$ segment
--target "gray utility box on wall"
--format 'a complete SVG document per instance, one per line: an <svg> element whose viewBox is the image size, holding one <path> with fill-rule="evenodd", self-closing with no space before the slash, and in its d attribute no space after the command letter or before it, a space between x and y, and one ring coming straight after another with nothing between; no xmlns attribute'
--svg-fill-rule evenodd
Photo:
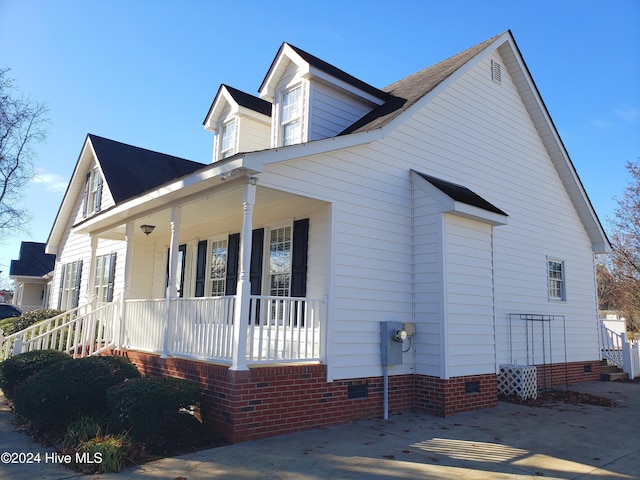
<svg viewBox="0 0 640 480"><path fill-rule="evenodd" d="M402 333L404 333L404 338L406 338L406 333L403 329L403 324L400 322L391 321L387 322L380 322L381 346L381 365L398 365L402 364L402 350L403 340Z"/></svg>

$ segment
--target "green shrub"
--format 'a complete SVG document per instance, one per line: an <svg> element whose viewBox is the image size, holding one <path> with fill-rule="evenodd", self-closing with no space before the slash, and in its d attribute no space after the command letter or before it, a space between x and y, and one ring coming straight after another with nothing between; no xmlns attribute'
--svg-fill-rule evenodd
<svg viewBox="0 0 640 480"><path fill-rule="evenodd" d="M111 426L111 431L128 431L134 440L145 441L152 441L165 430L179 428L180 418L186 414L184 410L196 404L200 395L200 387L196 384L183 379L154 377L131 379L110 388L107 394L107 413Z"/></svg>
<svg viewBox="0 0 640 480"><path fill-rule="evenodd" d="M0 363L0 388L8 398L12 398L16 388L33 375L37 373L50 365L63 361L72 360L68 354L54 350L39 350L24 353L8 359Z"/></svg>
<svg viewBox="0 0 640 480"><path fill-rule="evenodd" d="M81 442L76 458L85 458L91 463L87 465L81 464L77 466L83 471L87 470L92 470L96 473L113 472L119 472L124 466L125 455L130 445L130 440L126 433L115 435L108 435L103 437L97 436L87 441Z"/></svg>
<svg viewBox="0 0 640 480"><path fill-rule="evenodd" d="M141 375L129 360L122 357L88 357L50 365L24 382L14 393L14 407L17 414L31 421L34 426L63 435L62 429L70 422L84 415L102 415L105 409L106 393L109 388L129 378L135 378Z"/></svg>
<svg viewBox="0 0 640 480"><path fill-rule="evenodd" d="M99 420L94 417L88 416L83 416L68 424L67 426L65 435L63 439L63 447L75 447L93 438L100 436L102 428Z"/></svg>
<svg viewBox="0 0 640 480"><path fill-rule="evenodd" d="M65 312L60 310L50 309L41 309L23 313L21 316L4 319L0 322L0 328L5 336L13 334L41 321L54 317Z"/></svg>

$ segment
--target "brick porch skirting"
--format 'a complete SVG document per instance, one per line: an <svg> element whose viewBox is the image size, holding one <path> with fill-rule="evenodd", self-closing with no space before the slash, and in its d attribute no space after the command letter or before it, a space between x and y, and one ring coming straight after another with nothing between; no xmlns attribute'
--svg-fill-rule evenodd
<svg viewBox="0 0 640 480"><path fill-rule="evenodd" d="M234 443L304 430L341 424L352 421L383 417L383 377L375 377L326 381L326 366L318 364L311 365L269 366L251 368L247 371L231 371L228 366L175 358L161 358L157 355L131 351L113 351L112 354L128 357L144 376L168 376L188 379L198 383L202 387L201 414L204 421L215 433ZM441 416L497 406L497 379L495 373L447 379L420 375L398 375L389 377L389 414L421 411ZM574 370L582 372L585 366L581 363Z"/></svg>

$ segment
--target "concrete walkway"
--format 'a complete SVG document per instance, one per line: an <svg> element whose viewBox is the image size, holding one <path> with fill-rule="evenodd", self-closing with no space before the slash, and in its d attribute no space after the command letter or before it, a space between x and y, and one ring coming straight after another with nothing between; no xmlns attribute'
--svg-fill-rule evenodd
<svg viewBox="0 0 640 480"><path fill-rule="evenodd" d="M342 426L303 432L212 449L173 458L167 458L127 469L118 474L106 474L83 477L91 480L166 479L202 480L207 479L301 479L306 480L341 479L532 479L588 479L609 480L640 479L640 384L593 382L572 386L572 390L609 397L619 403L617 408L559 403L543 407L528 407L502 402L496 408L463 414L444 419L424 414L393 415L390 421L376 420L357 422ZM0 479L61 479L76 478L74 472L56 464L40 465L0 465ZM0 447L3 451L34 452L40 449L25 435L11 430L10 415L5 409L0 412Z"/></svg>

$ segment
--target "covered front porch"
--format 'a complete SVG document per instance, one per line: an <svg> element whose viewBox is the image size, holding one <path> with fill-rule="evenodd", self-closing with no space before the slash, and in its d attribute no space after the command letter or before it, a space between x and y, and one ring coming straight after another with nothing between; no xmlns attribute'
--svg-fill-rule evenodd
<svg viewBox="0 0 640 480"><path fill-rule="evenodd" d="M100 260L116 241L119 247L112 276L112 303L118 303L112 325L113 338L101 341L116 348L229 365L232 370L246 370L250 365L299 362L320 362L324 360L327 310L330 204L298 194L261 186L253 173L241 168L219 175L212 175L195 184L160 191L146 201L122 205L77 227L76 232L90 234L92 246L86 304L101 304L105 290L99 280L108 276L100 270Z"/></svg>

